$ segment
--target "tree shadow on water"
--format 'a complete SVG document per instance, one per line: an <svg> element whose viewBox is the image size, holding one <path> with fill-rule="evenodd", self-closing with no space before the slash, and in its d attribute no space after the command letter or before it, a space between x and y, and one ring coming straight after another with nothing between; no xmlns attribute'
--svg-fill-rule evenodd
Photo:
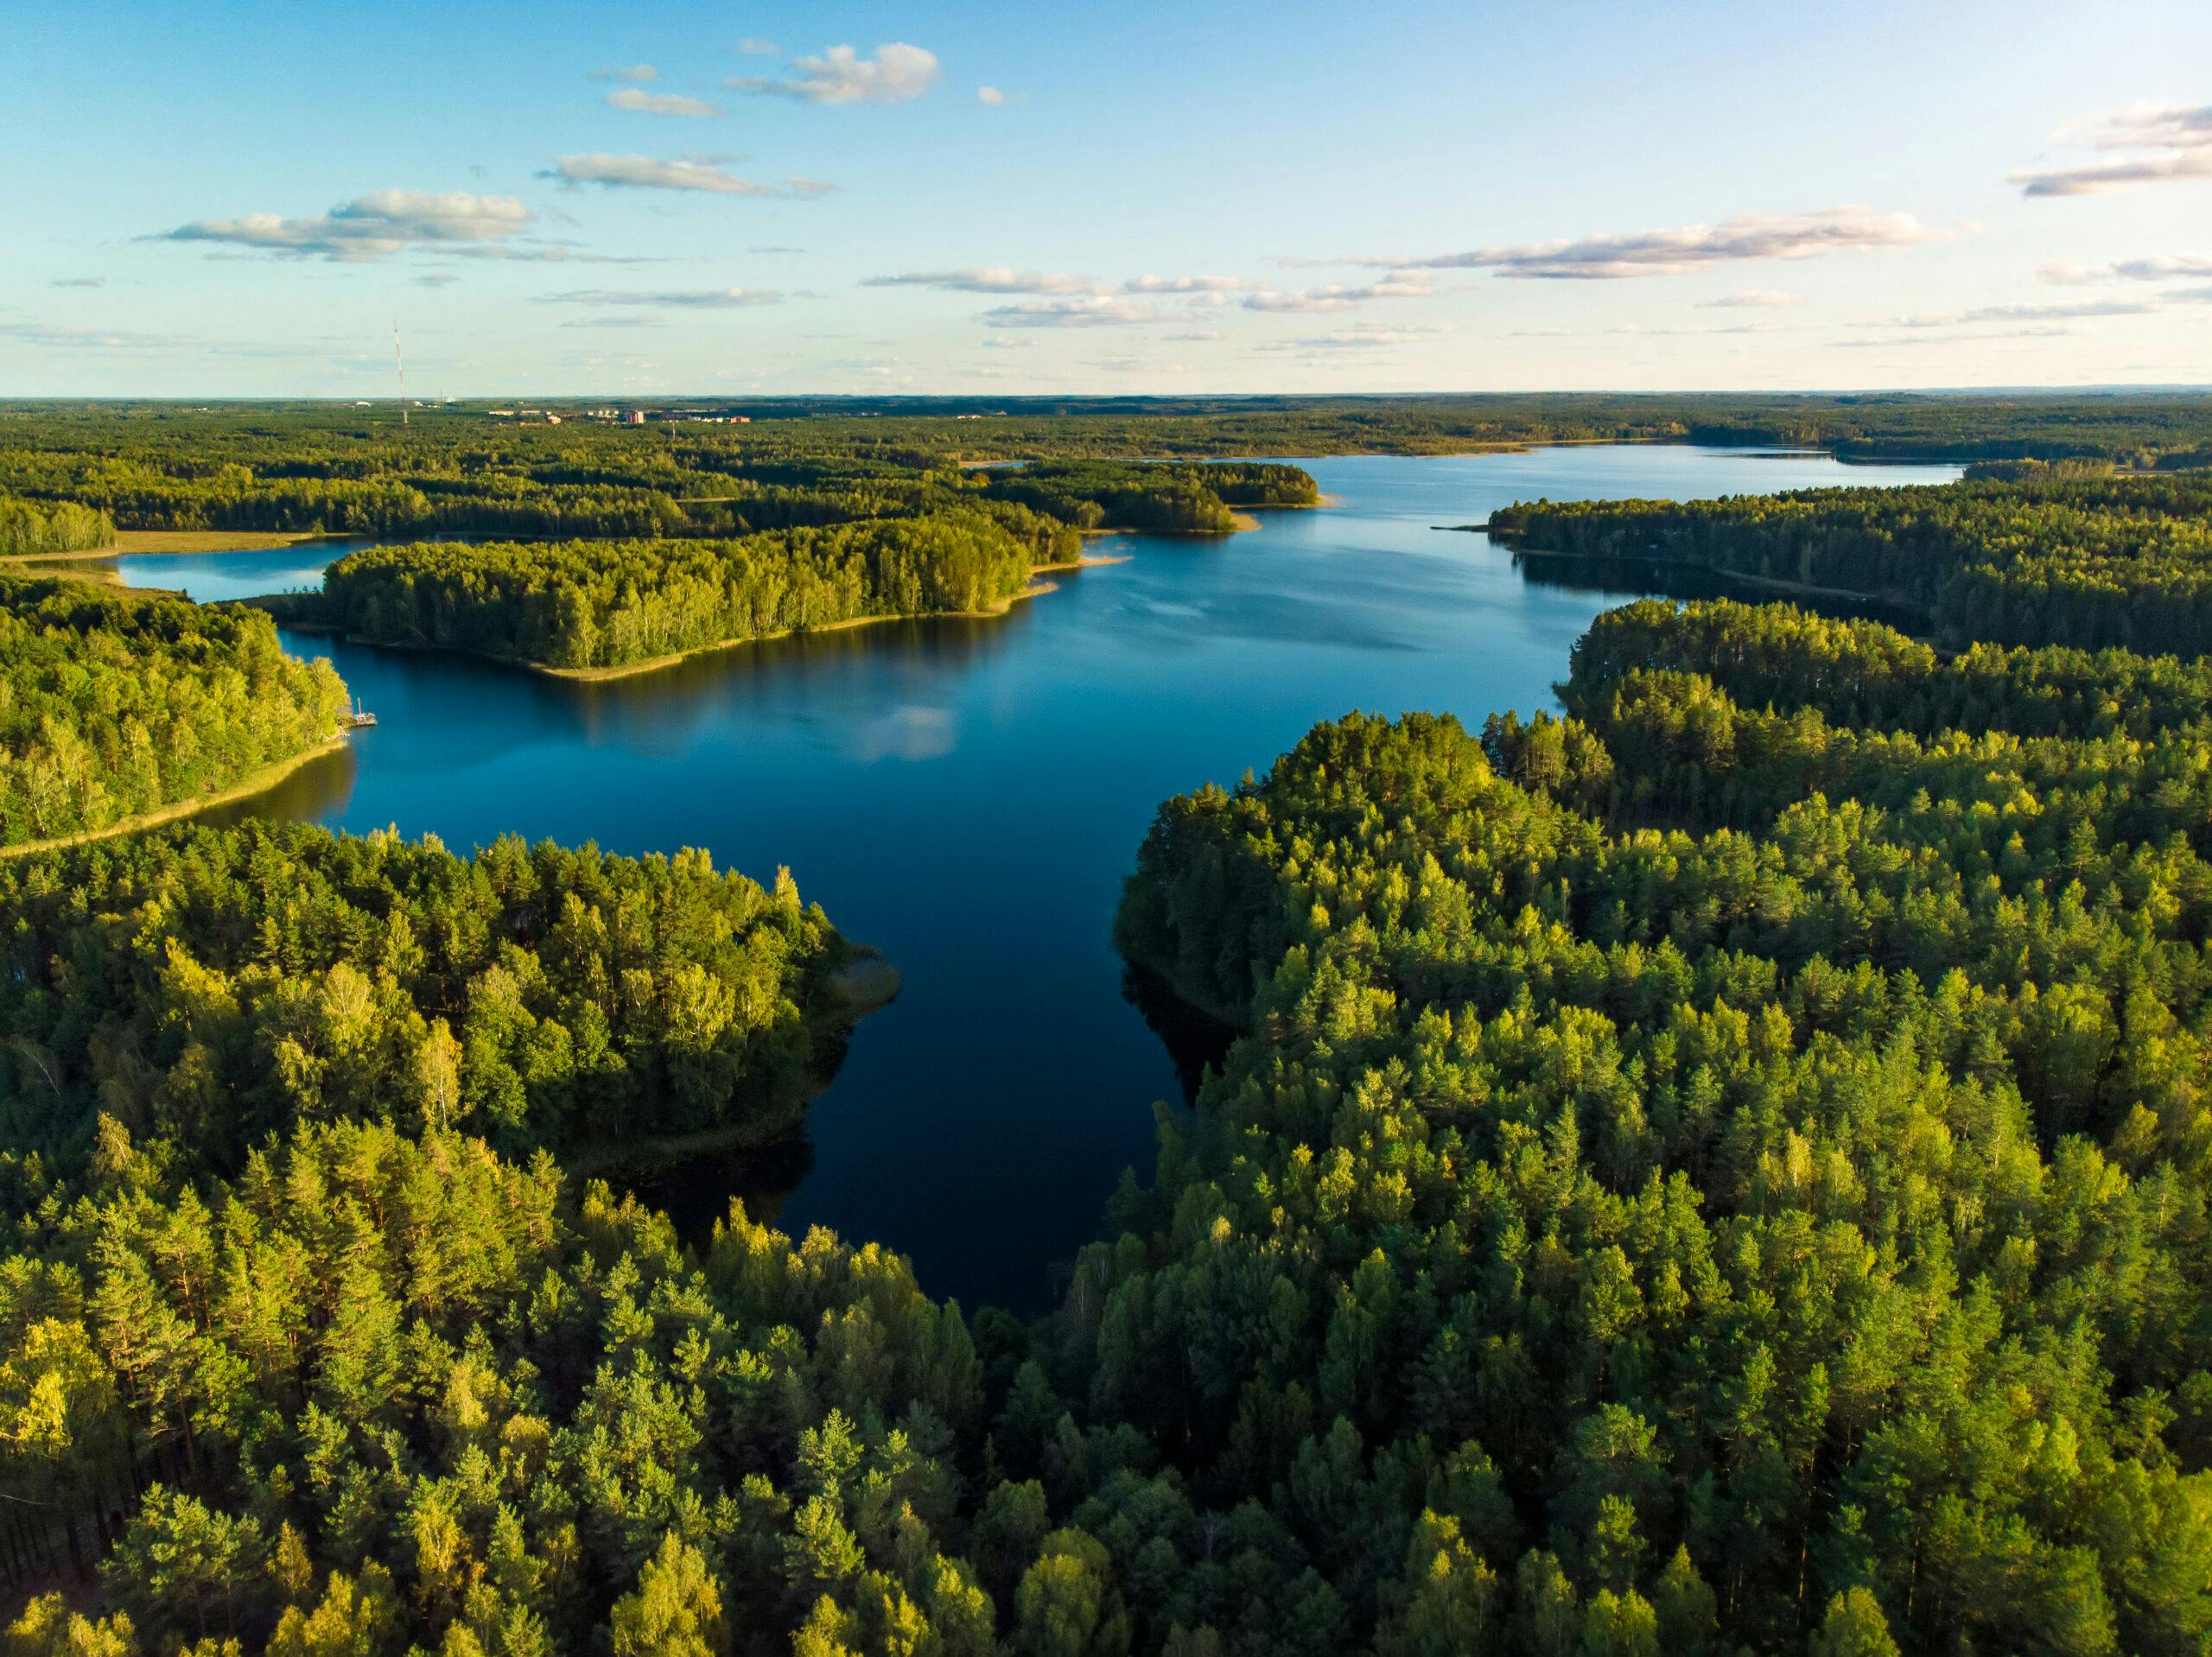
<svg viewBox="0 0 2212 1657"><path fill-rule="evenodd" d="M1142 966L1126 963L1122 982L1123 998L1135 1006L1162 1043L1176 1070L1185 1105L1194 1105L1207 1070L1219 1069L1240 1031L1179 998L1163 979Z"/></svg>

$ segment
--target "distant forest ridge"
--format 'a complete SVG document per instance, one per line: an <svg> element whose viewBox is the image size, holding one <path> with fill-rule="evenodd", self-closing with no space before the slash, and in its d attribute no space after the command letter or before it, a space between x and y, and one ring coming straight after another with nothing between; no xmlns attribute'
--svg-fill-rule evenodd
<svg viewBox="0 0 2212 1657"><path fill-rule="evenodd" d="M41 493L22 467L40 454L255 467L291 445L320 441L351 448L368 440L394 456L392 470L478 454L534 456L592 451L706 453L728 460L860 454L921 466L963 460L1192 458L1370 453L1426 454L1570 441L1669 441L1827 448L1847 460L1965 460L2095 459L2137 467L2212 465L2212 388L2082 391L1911 392L1821 395L1548 393L1356 397L847 398L473 400L416 407L402 435L391 401L231 403L56 402L0 403L0 492ZM634 413L647 420L642 429L616 423Z"/></svg>

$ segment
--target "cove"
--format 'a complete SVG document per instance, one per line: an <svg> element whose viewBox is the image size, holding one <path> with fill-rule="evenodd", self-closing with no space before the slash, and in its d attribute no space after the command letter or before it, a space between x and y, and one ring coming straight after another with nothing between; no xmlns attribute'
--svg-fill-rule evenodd
<svg viewBox="0 0 2212 1657"><path fill-rule="evenodd" d="M379 725L231 813L307 818L359 832L390 825L465 849L507 831L638 853L696 846L763 880L782 863L849 937L881 949L905 981L899 1000L862 1023L799 1140L762 1152L702 1159L631 1182L702 1235L734 1193L790 1231L819 1224L909 1254L930 1292L1031 1312L1052 1303L1057 1267L1097 1231L1101 1207L1126 1166L1150 1175L1154 1101L1182 1101L1190 1067L1220 1035L1127 977L1108 936L1122 878L1161 799L1265 766L1316 722L1351 711L1449 710L1476 729L1489 711L1550 708L1571 647L1599 611L1664 586L1661 575L1525 572L1482 534L1440 533L1518 498L1688 498L1811 486L1948 481L1956 468L1843 466L1823 455L1643 444L1560 448L1459 457L1345 457L1302 461L1336 506L1262 514L1260 528L1224 540L1123 536L1090 548L1127 561L1052 577L1059 590L995 619L890 623L716 652L647 676L569 683L454 658L286 636L301 655L327 654ZM327 544L259 552L120 557L121 578L213 600L310 585L339 549Z"/></svg>

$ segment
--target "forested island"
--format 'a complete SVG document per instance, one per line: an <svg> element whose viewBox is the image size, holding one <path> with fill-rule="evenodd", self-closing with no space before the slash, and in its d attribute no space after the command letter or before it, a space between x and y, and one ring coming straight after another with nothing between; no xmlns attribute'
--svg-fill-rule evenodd
<svg viewBox="0 0 2212 1657"><path fill-rule="evenodd" d="M944 1303L878 1244L773 1231L735 1203L706 1243L572 1168L626 1138L788 1129L850 1020L831 918L689 851L635 859L507 839L476 850L303 828L183 826L0 860L0 1571L24 1657L872 1654L925 1657L1542 1653L1565 1657L2198 1653L2212 1637L2212 641L2193 606L2212 495L2182 464L2212 433L2201 402L1582 398L1122 410L1090 416L765 420L745 436L497 429L465 412L359 435L357 413L42 412L0 417L0 489L143 528L270 516L524 537L372 548L333 567L323 619L365 637L585 669L864 616L988 606L1117 521L1213 532L1236 508L1312 504L1305 473L1190 455L1471 440L1460 429L1679 436L1980 449L2002 473L1934 489L1511 510L1498 524L1527 546L1701 562L1776 582L1895 593L1929 614L1935 642L1784 604L1640 602L1601 616L1562 667L1561 714L1349 716L1321 724L1262 775L1167 800L1135 854L1114 932L1122 952L1240 1032L1189 1113L1162 1108L1151 1178L1128 1177L1045 1318ZM0 595L8 785L63 803L15 834L190 790L343 711L335 676L284 658L267 615L11 575Z"/></svg>
<svg viewBox="0 0 2212 1657"><path fill-rule="evenodd" d="M505 662L572 672L663 663L687 652L792 632L902 616L979 613L1001 607L1027 589L1034 569L1072 564L1080 556L1080 538L1069 528L1025 512L1027 534L982 511L793 530L727 541L576 541L530 543L421 543L352 553L329 568L320 599L283 606L286 613L372 643L465 650Z"/></svg>

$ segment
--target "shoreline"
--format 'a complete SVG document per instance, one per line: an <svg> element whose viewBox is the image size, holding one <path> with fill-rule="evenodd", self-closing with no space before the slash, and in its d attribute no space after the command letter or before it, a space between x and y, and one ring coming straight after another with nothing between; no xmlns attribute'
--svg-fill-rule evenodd
<svg viewBox="0 0 2212 1657"><path fill-rule="evenodd" d="M635 662L601 667L567 668L493 656L458 647L366 639L340 634L337 628L321 622L275 617L279 628L336 638L372 649L449 653L475 661L570 683L604 683L664 670L690 660L743 647L798 637L842 632L887 623L947 619L988 619L1004 617L1017 602L1055 592L1058 586L1046 576L1129 562L1132 554L1112 556L1086 556L1071 562L1033 568L1031 586L981 609L859 616L818 625L727 639ZM260 607L256 599L234 601Z"/></svg>
<svg viewBox="0 0 2212 1657"><path fill-rule="evenodd" d="M340 732L283 760L270 762L251 772L227 789L174 803L151 811L137 814L99 828L0 847L0 860L78 846L132 834L191 817L217 806L235 803L269 790L308 765L348 746L346 733Z"/></svg>
<svg viewBox="0 0 2212 1657"><path fill-rule="evenodd" d="M979 619L1004 617L1017 602L1058 590L1051 581L1036 582L1033 575L1033 585L981 609L861 616L810 627L792 628L721 641L636 662L601 667L562 668L533 662L517 662L486 656L479 659L571 682L605 682L664 670L690 660L742 647L793 638L850 631L886 623L950 618ZM1081 567L1063 565L1048 568L1058 570Z"/></svg>
<svg viewBox="0 0 2212 1657"><path fill-rule="evenodd" d="M798 1101L797 1121L737 1122L679 1133L641 1136L571 1152L560 1159L563 1175L579 1180L658 1174L693 1158L758 1149L791 1136L804 1127L806 1111L836 1080L836 1069L827 1076L810 1076ZM824 981L823 989L845 1001L844 1015L834 1025L839 1038L848 1038L859 1023L894 1001L902 987L901 975L874 945L852 945L849 961Z"/></svg>
<svg viewBox="0 0 2212 1657"><path fill-rule="evenodd" d="M1484 524L1433 526L1446 532L1468 532L1483 534L1517 559L1581 559L1634 564L1640 563L1697 572L1761 590L1782 594L1916 608L1912 601L1895 594L1828 587L1680 559L1648 555L1618 556L1516 546L1504 531L1493 533Z"/></svg>
<svg viewBox="0 0 2212 1657"><path fill-rule="evenodd" d="M213 530L118 530L116 543L92 556L111 558L125 556L266 551L312 543L351 541L365 538L355 534L315 530L295 531L247 531Z"/></svg>

